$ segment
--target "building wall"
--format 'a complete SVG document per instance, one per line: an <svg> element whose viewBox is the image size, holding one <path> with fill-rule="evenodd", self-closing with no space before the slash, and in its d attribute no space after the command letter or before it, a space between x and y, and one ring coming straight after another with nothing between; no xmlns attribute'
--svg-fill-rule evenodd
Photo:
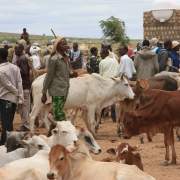
<svg viewBox="0 0 180 180"><path fill-rule="evenodd" d="M162 23L158 21L153 17L152 12L153 11L144 12L144 38L146 38L151 39L155 37L163 41L166 39L169 39L176 40L180 41L180 10L174 10L174 12L171 18L167 21Z"/></svg>

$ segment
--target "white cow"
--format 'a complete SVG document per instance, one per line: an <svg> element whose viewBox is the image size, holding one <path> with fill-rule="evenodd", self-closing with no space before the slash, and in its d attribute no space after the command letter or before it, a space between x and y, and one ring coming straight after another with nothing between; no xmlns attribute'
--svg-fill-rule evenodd
<svg viewBox="0 0 180 180"><path fill-rule="evenodd" d="M105 78L97 74L93 74L91 75L87 75L82 77L74 78L70 79L70 86L69 91L65 105L65 108L68 109L81 107L85 107L87 110L87 119L89 124L89 128L92 133L95 134L95 113L96 111L100 112L101 109L116 102L119 97L122 101L125 97L126 98L134 99L134 94L131 88L128 83L127 79L123 76L115 78ZM32 132L34 129L34 123L35 119L44 107L45 113L46 126L48 126L47 122L47 118L49 111L46 105L43 105L41 101L42 91L44 80L46 73L35 80L32 85L33 99L34 103L30 117L30 128ZM50 98L49 100L50 104L51 102Z"/></svg>
<svg viewBox="0 0 180 180"><path fill-rule="evenodd" d="M156 77L163 76L167 76L177 81L178 90L180 90L180 73L172 72L163 71L155 75Z"/></svg>
<svg viewBox="0 0 180 180"><path fill-rule="evenodd" d="M42 139L46 141L47 144L51 147L56 144L62 144L66 146L70 144L73 145L73 143L77 141L77 138L83 140L87 146L89 150L95 154L99 154L101 152L101 148L100 147L95 140L91 133L86 129L79 127L74 127L70 121L59 121L61 122L57 122L56 128L52 130L52 135L49 137L43 135L39 135Z"/></svg>
<svg viewBox="0 0 180 180"><path fill-rule="evenodd" d="M19 148L13 151L8 153L4 153L0 154L0 167L3 166L8 163L19 159L30 157L37 153L40 150L45 149L49 149L49 147L45 141L41 138L37 136L34 136L28 140L23 140L23 141L25 148Z"/></svg>

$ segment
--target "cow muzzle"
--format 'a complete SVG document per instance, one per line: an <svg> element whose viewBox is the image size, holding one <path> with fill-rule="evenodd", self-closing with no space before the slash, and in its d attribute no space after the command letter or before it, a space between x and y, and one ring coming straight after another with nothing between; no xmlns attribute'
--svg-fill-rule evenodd
<svg viewBox="0 0 180 180"><path fill-rule="evenodd" d="M47 178L50 180L55 180L56 178L56 177L55 173L51 172L50 172L48 173L47 174Z"/></svg>

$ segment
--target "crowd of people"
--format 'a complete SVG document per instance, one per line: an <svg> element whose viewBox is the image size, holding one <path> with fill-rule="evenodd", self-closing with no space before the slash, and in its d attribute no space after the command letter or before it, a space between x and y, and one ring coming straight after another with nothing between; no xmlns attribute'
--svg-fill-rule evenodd
<svg viewBox="0 0 180 180"><path fill-rule="evenodd" d="M106 78L111 78L119 75L120 74L125 74L130 80L143 79L147 79L162 71L168 71L179 72L180 64L180 54L179 56L180 44L178 41L174 41L168 40L164 42L159 42L155 37L150 41L146 39L141 43L138 43L136 51L133 51L125 45L120 45L117 56L112 50L110 43L102 43L99 54L97 47L91 47L86 65L84 66L85 63L83 53L79 48L78 43L73 43L72 48L69 47L66 39L61 36L47 44L46 48L42 49L38 43L30 43L29 35L26 30L26 28L24 28L20 39L13 48L8 47L8 43L4 43L4 47L0 48L0 116L2 127L2 131L0 144L4 144L6 137L6 131L13 131L13 121L16 110L20 113L21 121L20 131L29 131L29 116L31 105L31 87L32 81L40 75L47 73L44 83L42 94L42 103L46 103L47 99L47 91L51 97L52 95L53 114L56 121L67 120L63 109L69 89L69 79L78 75L73 70L81 69L85 67L88 73L97 73ZM116 121L115 107L114 104L111 108L112 119Z"/></svg>

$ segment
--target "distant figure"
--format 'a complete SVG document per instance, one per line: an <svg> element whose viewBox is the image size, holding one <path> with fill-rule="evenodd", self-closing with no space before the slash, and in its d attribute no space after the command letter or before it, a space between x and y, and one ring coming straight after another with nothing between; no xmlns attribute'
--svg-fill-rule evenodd
<svg viewBox="0 0 180 180"><path fill-rule="evenodd" d="M158 62L157 55L153 52L152 51L149 46L150 46L150 42L148 40L144 40L142 46L143 46L141 51L137 52L137 53L135 57L135 61L134 59L135 66L137 73L137 79L148 79L153 76L157 73L159 72L159 66Z"/></svg>
<svg viewBox="0 0 180 180"><path fill-rule="evenodd" d="M83 64L83 59L82 52L79 50L78 43L73 43L73 47L70 52L70 62L73 70L77 69L81 69Z"/></svg>
<svg viewBox="0 0 180 180"><path fill-rule="evenodd" d="M172 65L171 64L170 52L172 48L172 41L170 40L166 40L164 43L164 48L161 48L158 54L159 69L160 73L162 71L168 71L170 67L168 67Z"/></svg>
<svg viewBox="0 0 180 180"><path fill-rule="evenodd" d="M1 134L1 138L0 145L4 144L6 140L6 131L12 131L13 129L13 123L14 115L16 110L16 106L21 104L22 105L24 100L23 99L23 94L22 81L20 72L19 68L15 65L11 63L9 63L7 59L8 55L8 53L6 49L2 48L0 48L0 117L2 129Z"/></svg>
<svg viewBox="0 0 180 180"><path fill-rule="evenodd" d="M172 49L170 55L170 56L172 60L172 64L171 71L174 72L178 72L180 68L180 56L178 52L179 52L180 48L180 43L177 41L172 41Z"/></svg>
<svg viewBox="0 0 180 180"><path fill-rule="evenodd" d="M91 55L90 56L88 60L88 62L86 66L87 66L87 71L90 73L99 73L99 69L100 57L98 55L98 49L96 47L92 47L90 50Z"/></svg>
<svg viewBox="0 0 180 180"><path fill-rule="evenodd" d="M131 79L134 77L132 76L136 74L136 70L135 69L133 60L128 56L128 47L126 46L122 46L119 51L119 53L121 57L119 68L119 73L123 73L124 74L130 79Z"/></svg>
<svg viewBox="0 0 180 180"><path fill-rule="evenodd" d="M30 66L28 62L29 60L27 56L25 54L24 50L24 46L20 44L15 47L16 63L20 70L22 81L23 90L24 98L24 102L19 110L19 111L21 118L22 123L20 129L22 131L28 131L29 129L29 121L30 103L30 91L31 87L30 74Z"/></svg>
<svg viewBox="0 0 180 180"><path fill-rule="evenodd" d="M26 28L23 28L23 33L21 35L21 39L24 39L26 42L28 46L30 43L29 39L29 35L26 30Z"/></svg>

